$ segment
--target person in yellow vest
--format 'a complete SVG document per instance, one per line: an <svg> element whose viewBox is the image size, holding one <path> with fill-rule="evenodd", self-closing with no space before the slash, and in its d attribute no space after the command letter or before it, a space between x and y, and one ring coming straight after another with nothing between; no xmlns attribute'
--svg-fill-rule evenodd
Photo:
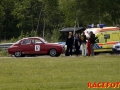
<svg viewBox="0 0 120 90"><path fill-rule="evenodd" d="M86 40L86 36L84 32L83 32L80 37L81 48L82 52L82 56L86 56L87 55L87 51Z"/></svg>

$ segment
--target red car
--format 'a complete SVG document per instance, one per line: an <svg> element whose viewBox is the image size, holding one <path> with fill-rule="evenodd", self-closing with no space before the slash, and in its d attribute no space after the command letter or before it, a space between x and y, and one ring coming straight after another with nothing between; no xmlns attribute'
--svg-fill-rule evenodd
<svg viewBox="0 0 120 90"><path fill-rule="evenodd" d="M8 48L8 53L15 56L16 57L21 57L27 55L49 55L53 57L58 56L60 56L61 52L62 54L64 50L64 47L62 45L53 43L48 43L43 39L39 37L30 37L28 38L24 38L18 41L14 44Z"/></svg>

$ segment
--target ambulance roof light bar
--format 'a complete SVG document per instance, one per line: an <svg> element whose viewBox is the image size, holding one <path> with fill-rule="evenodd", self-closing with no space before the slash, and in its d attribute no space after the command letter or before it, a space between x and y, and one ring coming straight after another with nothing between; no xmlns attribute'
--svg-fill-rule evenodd
<svg viewBox="0 0 120 90"><path fill-rule="evenodd" d="M94 25L96 24L92 24L87 26L89 27L87 28L101 28L105 27L105 24L100 24Z"/></svg>

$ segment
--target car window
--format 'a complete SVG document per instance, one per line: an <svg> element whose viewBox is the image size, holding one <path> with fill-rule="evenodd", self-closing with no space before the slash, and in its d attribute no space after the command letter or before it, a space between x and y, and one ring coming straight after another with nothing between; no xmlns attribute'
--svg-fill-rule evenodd
<svg viewBox="0 0 120 90"><path fill-rule="evenodd" d="M34 43L35 41L35 44L42 43L39 39L35 39Z"/></svg>
<svg viewBox="0 0 120 90"><path fill-rule="evenodd" d="M22 41L21 44L30 44L30 40L28 39L26 39Z"/></svg>
<svg viewBox="0 0 120 90"><path fill-rule="evenodd" d="M47 41L46 41L42 38L40 38L41 41L45 43L47 43Z"/></svg>
<svg viewBox="0 0 120 90"><path fill-rule="evenodd" d="M35 44L35 40L33 39L31 39L31 44Z"/></svg>

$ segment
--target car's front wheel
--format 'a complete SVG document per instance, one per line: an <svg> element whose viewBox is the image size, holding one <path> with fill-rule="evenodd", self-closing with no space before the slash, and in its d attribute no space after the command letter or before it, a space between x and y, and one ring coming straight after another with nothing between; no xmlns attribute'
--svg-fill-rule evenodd
<svg viewBox="0 0 120 90"><path fill-rule="evenodd" d="M57 50L55 49L50 49L49 54L52 58L53 57L57 56Z"/></svg>
<svg viewBox="0 0 120 90"><path fill-rule="evenodd" d="M18 51L17 50L14 54L15 57L22 57L22 52Z"/></svg>

